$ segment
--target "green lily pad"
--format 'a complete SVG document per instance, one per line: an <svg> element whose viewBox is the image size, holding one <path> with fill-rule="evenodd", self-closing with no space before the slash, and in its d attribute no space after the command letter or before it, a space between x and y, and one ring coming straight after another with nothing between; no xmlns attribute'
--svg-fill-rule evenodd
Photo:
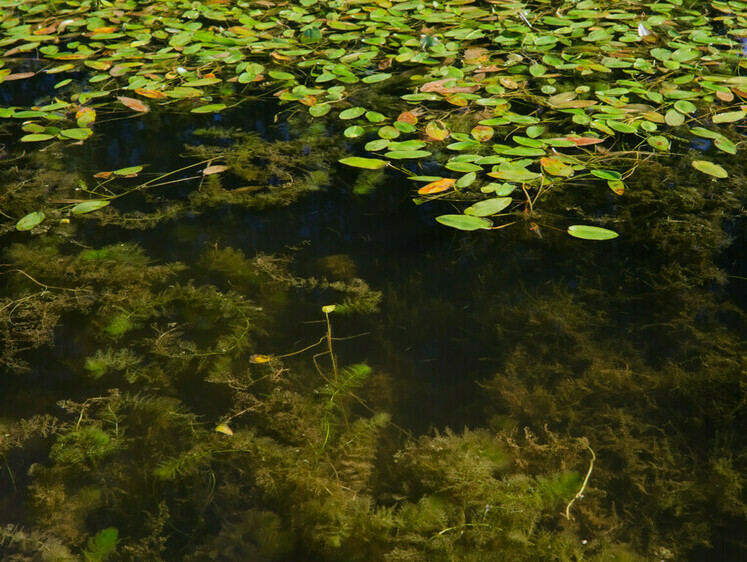
<svg viewBox="0 0 747 562"><path fill-rule="evenodd" d="M359 137L363 135L365 131L362 126L354 125L356 126L351 126L345 129L343 133L345 137L350 138L354 138Z"/></svg>
<svg viewBox="0 0 747 562"><path fill-rule="evenodd" d="M62 138L66 138L78 140L84 140L90 137L93 133L92 129L84 128L73 128L69 129L65 129L61 130L58 136Z"/></svg>
<svg viewBox="0 0 747 562"><path fill-rule="evenodd" d="M670 144L667 138L659 135L655 136L651 136L646 139L649 145L655 149L661 151L668 151L670 147Z"/></svg>
<svg viewBox="0 0 747 562"><path fill-rule="evenodd" d="M381 138L388 139L390 140L399 137L401 133L398 129L392 126L387 125L380 128L377 133Z"/></svg>
<svg viewBox="0 0 747 562"><path fill-rule="evenodd" d="M666 124L672 127L677 127L683 124L685 120L685 116L679 112L674 109L671 109L666 112L665 117Z"/></svg>
<svg viewBox="0 0 747 562"><path fill-rule="evenodd" d="M377 139L369 142L364 146L365 150L375 152L383 149L388 147L391 141L387 139Z"/></svg>
<svg viewBox="0 0 747 562"><path fill-rule="evenodd" d="M525 169L504 169L486 174L492 177L508 181L525 182L539 178L542 175Z"/></svg>
<svg viewBox="0 0 747 562"><path fill-rule="evenodd" d="M31 134L27 134L20 138L20 142L39 142L49 140L55 138L55 136L50 134L38 133Z"/></svg>
<svg viewBox="0 0 747 562"><path fill-rule="evenodd" d="M401 150L399 151L390 151L386 153L385 152L385 156L392 159L415 159L430 156L432 153L428 151L418 150Z"/></svg>
<svg viewBox="0 0 747 562"><path fill-rule="evenodd" d="M143 166L132 166L116 170L112 173L119 176L130 176L138 173L143 170Z"/></svg>
<svg viewBox="0 0 747 562"><path fill-rule="evenodd" d="M700 171L716 178L723 179L728 177L728 173L724 168L719 165L712 162L701 160L695 160L691 162L691 163L694 168Z"/></svg>
<svg viewBox="0 0 747 562"><path fill-rule="evenodd" d="M674 108L678 111L686 115L694 112L698 109L692 102L685 100L679 100L674 104Z"/></svg>
<svg viewBox="0 0 747 562"><path fill-rule="evenodd" d="M16 229L20 231L25 231L30 230L39 224L43 221L45 217L44 213L39 211L35 211L26 215L19 220L16 224Z"/></svg>
<svg viewBox="0 0 747 562"><path fill-rule="evenodd" d="M487 219L479 217L468 215L447 214L436 217L436 220L443 225L466 231L471 231L483 229L488 229L492 227L492 222Z"/></svg>
<svg viewBox="0 0 747 562"><path fill-rule="evenodd" d="M361 107L353 107L347 109L343 111L339 114L339 118L343 120L348 120L356 118L361 116L367 111Z"/></svg>
<svg viewBox="0 0 747 562"><path fill-rule="evenodd" d="M498 213L506 209L512 202L512 197L497 197L495 198L489 199L476 203L464 210L464 214L480 217L490 216Z"/></svg>
<svg viewBox="0 0 747 562"><path fill-rule="evenodd" d="M386 120L386 117L382 114L378 112L374 111L368 111L364 114L367 120L372 123L379 123Z"/></svg>
<svg viewBox="0 0 747 562"><path fill-rule="evenodd" d="M388 162L384 160L360 157L349 157L338 160L340 163L354 167L368 169L378 169L388 165Z"/></svg>
<svg viewBox="0 0 747 562"><path fill-rule="evenodd" d="M362 78L362 82L367 84L376 83L389 79L392 75L389 73L379 73L373 74Z"/></svg>
<svg viewBox="0 0 747 562"><path fill-rule="evenodd" d="M738 121L745 118L747 115L744 111L737 111L733 112L727 112L714 115L712 119L714 123L726 123Z"/></svg>
<svg viewBox="0 0 747 562"><path fill-rule="evenodd" d="M312 116L317 117L322 116L326 114L331 110L331 105L324 103L326 104L320 104L314 105L309 107L309 112Z"/></svg>
<svg viewBox="0 0 747 562"><path fill-rule="evenodd" d="M620 180L622 176L620 172L609 170L591 170L591 174L602 179L614 181L616 180Z"/></svg>
<svg viewBox="0 0 747 562"><path fill-rule="evenodd" d="M74 214L83 214L91 212L97 210L106 206L110 204L110 200L94 200L80 203L75 205L71 210Z"/></svg>
<svg viewBox="0 0 747 562"><path fill-rule="evenodd" d="M735 144L727 138L721 136L713 140L715 146L719 149L727 153L732 154L737 154L737 148Z"/></svg>
<svg viewBox="0 0 747 562"><path fill-rule="evenodd" d="M451 161L446 164L445 167L450 170L458 172L470 172L483 170L481 166L468 162L459 162Z"/></svg>
<svg viewBox="0 0 747 562"><path fill-rule="evenodd" d="M219 103L217 104L210 104L197 107L192 109L191 112L200 114L205 113L215 113L221 111L227 107L225 104Z"/></svg>
<svg viewBox="0 0 747 562"><path fill-rule="evenodd" d="M572 225L567 228L568 234L574 237L586 240L607 240L617 238L619 235L615 232L611 230L599 227L584 225Z"/></svg>

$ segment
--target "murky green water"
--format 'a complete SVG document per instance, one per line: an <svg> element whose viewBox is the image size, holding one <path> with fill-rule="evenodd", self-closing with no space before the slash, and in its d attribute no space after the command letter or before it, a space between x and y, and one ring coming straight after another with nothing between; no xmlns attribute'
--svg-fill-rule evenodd
<svg viewBox="0 0 747 562"><path fill-rule="evenodd" d="M315 120L266 96L221 113L200 115L166 104L133 119L103 111L94 136L81 145L56 143L30 151L17 125L4 124L0 178L0 555L5 560L617 560L738 560L747 556L743 530L747 515L745 415L746 191L744 158L723 156L707 139L681 139L682 152L666 159L644 152L621 196L589 176L573 180L535 209L512 213L512 228L468 232L446 228L433 218L454 211L458 201L413 201L414 183L392 167L371 171L341 166L338 159L363 153L336 122ZM44 104L57 77L41 75L0 86L0 106ZM621 236L603 241L571 239L562 223L602 216ZM94 213L70 212L94 190L99 197L134 189ZM719 159L729 176L718 180L692 168L692 158ZM436 157L397 165L420 176L441 173ZM17 218L38 209L56 209L32 230L17 230ZM98 176L136 164L145 166L133 175ZM744 125L734 125L729 137L743 142ZM217 163L229 168L212 174L201 173Z"/></svg>

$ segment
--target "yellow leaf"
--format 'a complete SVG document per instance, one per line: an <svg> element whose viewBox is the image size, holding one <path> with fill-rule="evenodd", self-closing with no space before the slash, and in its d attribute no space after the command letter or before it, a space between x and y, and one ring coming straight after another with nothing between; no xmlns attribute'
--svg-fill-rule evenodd
<svg viewBox="0 0 747 562"><path fill-rule="evenodd" d="M452 187L455 184L456 180L451 178L444 178L439 180L429 183L418 190L418 194L423 195L430 195L446 191Z"/></svg>
<svg viewBox="0 0 747 562"><path fill-rule="evenodd" d="M253 363L266 363L270 361L272 356L257 354L250 356L250 361Z"/></svg>
<svg viewBox="0 0 747 562"><path fill-rule="evenodd" d="M228 166L222 165L214 165L206 167L203 171L203 175L209 175L222 172L228 169Z"/></svg>
<svg viewBox="0 0 747 562"><path fill-rule="evenodd" d="M223 423L216 426L215 431L221 433L225 434L230 436L234 434L230 427L226 424Z"/></svg>
<svg viewBox="0 0 747 562"><path fill-rule="evenodd" d="M161 99L167 97L165 93L158 90L147 89L143 88L136 88L134 91L142 96L154 99Z"/></svg>

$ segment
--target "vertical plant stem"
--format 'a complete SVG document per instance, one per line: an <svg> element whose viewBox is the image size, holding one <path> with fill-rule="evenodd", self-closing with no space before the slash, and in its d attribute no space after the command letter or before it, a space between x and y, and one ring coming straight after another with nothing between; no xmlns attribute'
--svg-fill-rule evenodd
<svg viewBox="0 0 747 562"><path fill-rule="evenodd" d="M587 474L579 491L570 501L567 505L565 511L564 515L566 519L570 520L570 509L573 503L579 498L583 497L583 493L586 487L593 469L594 462L596 459L595 453L588 444L587 447L591 453L592 457Z"/></svg>
<svg viewBox="0 0 747 562"><path fill-rule="evenodd" d="M338 370L336 358L333 352L332 341L332 337L331 324L329 318L329 313L325 311L326 322L327 326L327 338L328 348L332 364L333 370L334 382L337 383L338 379Z"/></svg>

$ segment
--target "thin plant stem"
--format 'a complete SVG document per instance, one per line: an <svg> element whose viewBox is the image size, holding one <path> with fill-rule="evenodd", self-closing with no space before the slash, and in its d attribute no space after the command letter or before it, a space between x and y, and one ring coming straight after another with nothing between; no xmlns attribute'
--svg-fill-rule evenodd
<svg viewBox="0 0 747 562"><path fill-rule="evenodd" d="M578 499L583 497L583 493L586 487L592 472L594 463L596 459L595 453L588 444L587 447L591 453L592 457L587 474L579 491L570 501L567 505L565 511L564 515L566 519L570 520L570 509L573 503Z"/></svg>
<svg viewBox="0 0 747 562"><path fill-rule="evenodd" d="M338 379L338 368L336 358L333 352L332 341L332 337L331 324L329 318L329 313L325 311L326 322L327 326L327 336L328 347L333 369L334 382L337 383Z"/></svg>

